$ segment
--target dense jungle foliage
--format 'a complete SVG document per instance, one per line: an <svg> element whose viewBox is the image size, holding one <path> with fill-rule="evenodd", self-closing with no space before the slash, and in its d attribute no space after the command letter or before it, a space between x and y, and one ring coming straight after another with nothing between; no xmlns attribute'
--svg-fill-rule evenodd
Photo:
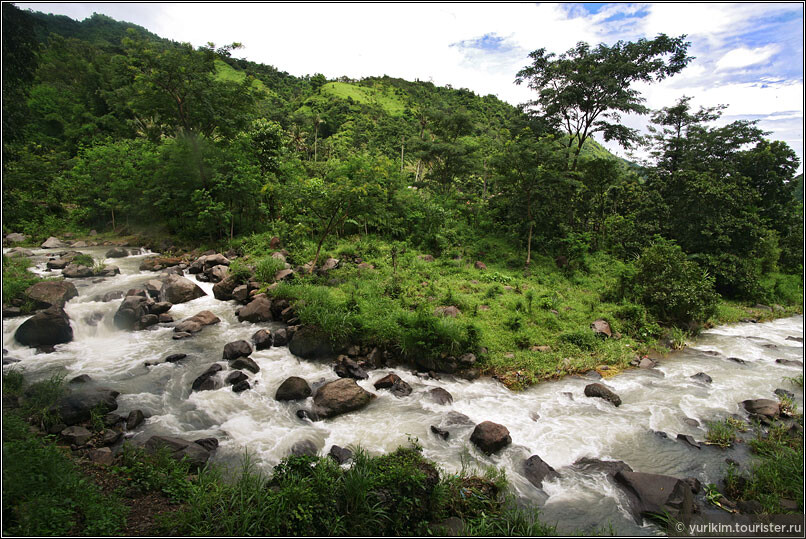
<svg viewBox="0 0 806 539"><path fill-rule="evenodd" d="M340 238L370 236L440 256L488 238L520 253L527 269L536 255L558 259L572 271L590 271L589 257L609 256L625 267L619 299L643 304L660 322L680 324L709 316L718 297L757 302L788 301L777 274L802 274L803 217L797 156L785 143L770 140L754 122L738 121L714 128L723 107L694 110L687 95L659 111L648 111L630 84L675 76L690 62L684 35L593 47L583 43L559 56L536 50L515 82L534 88L536 100L517 109L491 95L387 77L327 80L322 74L300 77L232 56L239 44L198 48L162 39L136 26L96 14L83 22L3 5L3 229L42 238L65 230L125 232L147 228L200 244L219 245L261 234L279 235L286 246L314 245L314 259ZM643 145L651 150L651 159L640 166L615 157L590 138L593 134L629 147ZM619 113L651 113L651 131L644 135L619 124Z"/></svg>

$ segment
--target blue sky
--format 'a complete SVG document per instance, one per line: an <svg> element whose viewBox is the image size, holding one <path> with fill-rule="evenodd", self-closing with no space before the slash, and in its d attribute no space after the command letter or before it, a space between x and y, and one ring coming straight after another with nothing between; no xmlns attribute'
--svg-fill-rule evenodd
<svg viewBox="0 0 806 539"><path fill-rule="evenodd" d="M694 106L729 105L720 123L741 119L758 119L761 127L772 132L769 138L785 140L803 159L803 3L677 3L395 4L293 4L181 3L159 4L113 3L18 3L20 7L62 14L81 19L97 12L138 24L162 36L199 45L212 41L219 44L241 41L246 48L237 52L243 57L275 66L296 75L321 72L329 77L387 75L468 88L480 94L494 94L515 105L533 98L527 87L513 85L515 74L528 63L528 52L541 47L560 54L581 40L594 44L655 37L660 32L674 37L686 33L694 59L681 74L654 85L637 86L651 109L670 106L682 95L692 96ZM644 129L646 117L625 117L625 124ZM607 145L613 151L625 155L616 145Z"/></svg>

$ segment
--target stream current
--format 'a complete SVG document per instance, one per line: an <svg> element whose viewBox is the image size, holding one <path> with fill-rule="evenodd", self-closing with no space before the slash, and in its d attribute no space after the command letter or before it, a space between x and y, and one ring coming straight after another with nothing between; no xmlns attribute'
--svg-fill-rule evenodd
<svg viewBox="0 0 806 539"><path fill-rule="evenodd" d="M3 346L32 381L60 372L68 379L87 373L96 385L118 390L119 415L140 408L148 419L130 435L143 440L158 433L192 440L213 436L221 441L212 461L236 467L247 451L252 461L268 473L299 441L312 440L324 456L332 445L359 446L373 454L388 452L416 437L425 455L449 474L465 466L482 470L492 465L504 469L520 502L539 506L541 519L568 533L612 529L620 535L659 535L655 526L636 524L628 513L627 499L603 472L585 471L570 465L582 457L624 461L636 471L697 478L704 484L718 483L725 469L725 457L746 463L747 449L694 448L674 438L682 432L704 442L707 422L733 415L747 417L739 402L746 399L775 398L775 388L793 390L798 408L803 408L803 395L783 379L801 374L803 369L776 363L777 358L803 360L803 344L786 337L803 337L803 317L799 316L759 324L743 323L706 330L684 350L670 355L654 369L633 369L603 381L624 401L618 408L601 399L584 397L584 388L592 380L572 376L515 393L487 377L471 382L441 374L441 380L422 379L406 368L371 370L369 379L357 383L378 397L362 410L315 423L297 417L296 410L311 407L311 402L278 402L273 397L279 385L290 376L300 376L311 384L337 378L329 362L301 361L282 346L254 352L251 357L261 368L255 376L248 372L252 389L237 394L226 385L216 390L190 392L191 383L214 362L222 362L224 376L230 372L222 358L224 344L241 339L249 341L256 330L280 324L239 322L234 313L237 304L214 299L211 283L197 282L208 296L173 306L168 313L177 321L209 309L222 320L188 339L174 340L170 325L130 333L114 328L113 317L121 301L99 302L104 293L138 287L158 274L137 269L149 253L104 261L118 266L122 274L101 280L73 279L80 295L65 304L74 332L74 340L45 355L14 341L14 333L27 316L3 320ZM453 411L467 415L473 422L492 421L508 427L513 444L496 454L485 457L468 441L474 425L452 426L447 414ZM535 453L561 474L537 489L522 474L523 461ZM399 398L371 384L391 371L414 387L410 396ZM53 250L34 249L32 271L43 276L58 276L61 270L47 271L45 265ZM453 404L438 405L425 395L433 387L442 387L453 395ZM144 366L178 352L189 356L181 362ZM78 249L97 258L103 258L108 246ZM450 431L447 441L429 432L431 424ZM689 377L703 371L714 380L706 385ZM87 321L96 312L104 316L95 326ZM695 419L701 426L688 425L686 418ZM740 357L745 365L727 358ZM666 432L666 439L652 431Z"/></svg>

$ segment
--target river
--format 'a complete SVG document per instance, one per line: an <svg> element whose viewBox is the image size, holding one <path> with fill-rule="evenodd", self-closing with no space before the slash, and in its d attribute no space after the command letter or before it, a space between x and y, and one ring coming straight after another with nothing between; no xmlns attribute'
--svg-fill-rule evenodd
<svg viewBox="0 0 806 539"><path fill-rule="evenodd" d="M372 453L388 452L416 437L427 456L449 474L466 466L484 469L489 466L502 467L521 502L538 505L542 519L566 532L611 529L621 535L652 535L660 533L653 525L638 526L629 515L626 498L602 472L584 471L571 466L580 457L625 461L636 471L697 478L704 484L720 481L727 457L746 462L748 455L742 448L726 450L704 445L699 450L675 439L678 433L689 434L699 441L706 439L704 422L734 415L747 416L739 403L744 399L776 398L772 391L779 387L795 392L798 409L803 409L802 395L783 379L801 374L802 369L775 363L776 358L803 360L803 345L786 337L803 337L803 317L799 316L758 324L744 323L706 330L684 350L670 355L654 369L634 369L604 381L624 402L618 409L604 400L584 397L583 389L591 381L577 376L543 384L515 393L489 377L471 382L444 375L440 380L422 379L406 368L374 370L360 385L378 396L365 409L316 423L298 418L295 412L311 403L278 402L273 398L277 388L288 376L300 376L310 383L337 378L329 363L299 360L285 346L254 352L251 357L260 367L250 390L235 394L227 385L217 390L190 392L191 383L213 362L221 361L224 344L241 339L248 340L259 329L277 325L239 322L234 313L236 303L214 300L211 283L197 283L209 295L174 307L169 312L176 321L208 309L222 320L188 339L174 340L171 326L128 333L115 328L112 320L121 300L103 302L96 300L105 293L137 287L157 274L138 270L140 262L151 253L105 261L121 268L121 274L96 283L91 279L73 279L80 294L65 305L74 330L74 341L56 347L56 352L42 355L13 341L14 332L27 316L3 320L3 346L32 380L45 378L58 371L69 379L80 374L90 374L94 384L120 391L118 414L141 408L148 420L133 433L137 439L163 433L193 440L212 436L221 440L213 461L236 467L246 451L257 465L269 472L299 441L312 440L324 455L332 445L360 446ZM506 425L514 442L507 449L487 458L468 442L473 426L449 426L448 411L465 413L475 424L487 420ZM559 472L561 476L535 488L522 474L523 461L535 453ZM390 371L398 375L415 389L409 397L397 398L387 391L375 391L372 383ZM60 274L60 270L44 271L50 250L34 249L34 271L46 277ZM423 395L432 387L441 387L453 394L453 404L438 405ZM183 362L144 366L176 352L189 355ZM712 384L702 384L689 377L703 371L713 378ZM431 424L450 431L447 441L430 432ZM108 247L78 249L100 259ZM86 319L96 313L104 317L94 326ZM698 428L685 423L686 417L701 423ZM669 438L663 438L652 431L664 431ZM744 365L727 358L744 358Z"/></svg>

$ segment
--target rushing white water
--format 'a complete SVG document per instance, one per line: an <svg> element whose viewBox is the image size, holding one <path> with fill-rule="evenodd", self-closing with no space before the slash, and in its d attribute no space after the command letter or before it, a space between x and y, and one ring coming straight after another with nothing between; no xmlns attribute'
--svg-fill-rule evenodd
<svg viewBox="0 0 806 539"><path fill-rule="evenodd" d="M218 376L223 378L230 372L221 356L225 343L240 339L249 340L258 329L275 325L239 322L234 314L235 303L215 300L210 283L198 283L208 296L174 306L169 312L176 321L208 309L222 320L189 339L174 341L172 327L160 326L145 331L125 332L116 329L111 320L121 301L102 302L98 298L107 292L132 289L156 275L138 270L143 255L105 261L120 266L121 275L102 280L74 279L80 295L66 304L76 338L50 354L40 354L13 341L14 332L26 316L3 320L3 346L33 380L61 371L69 378L88 373L96 384L120 391L118 414L141 408L149 419L133 434L139 439L162 433L192 439L213 436L221 441L214 460L235 466L247 451L255 463L267 470L280 461L297 441L312 440L324 455L332 445L360 446L373 453L388 452L416 437L424 448L424 454L450 473L468 465L482 470L489 466L503 468L522 503L538 504L542 520L559 524L560 530L594 532L611 525L618 534L656 534L656 528L636 525L626 511L626 500L604 473L579 470L569 466L582 457L624 461L637 471L695 477L704 483L717 482L724 470L724 458L746 459L742 449L727 451L704 445L698 450L675 439L678 433L689 434L701 442L706 434L704 422L732 415L745 416L739 402L752 398L773 398L776 387L792 389L783 378L801 373L801 369L775 363L775 358L803 359L803 346L787 336L803 337L802 315L761 324L739 324L706 331L684 351L671 355L655 369L629 371L604 381L624 402L617 408L602 400L583 396L589 380L574 376L514 393L490 378L470 382L443 375L441 380L423 380L407 369L384 369L370 373L370 378L358 384L378 396L363 410L316 423L297 418L296 410L310 407L312 402L282 403L273 398L278 387L288 376L300 376L312 384L337 378L329 363L299 360L283 347L254 352L251 357L261 368L250 380L253 389L235 394L228 385L216 390L190 393L191 382L216 361L226 368ZM488 457L477 451L468 440L474 425L453 426L447 416L452 411L467 415L474 424L487 420L506 425L514 443L503 451ZM523 460L536 453L561 474L537 490L522 474ZM395 372L415 389L409 397L397 398L371 384L389 372ZM439 406L424 394L433 387L441 387L453 394L453 404ZM37 274L58 275L60 271L45 271L48 250L34 250ZM144 366L174 353L189 354L183 362ZM713 384L700 384L689 377L702 370L713 378ZM450 431L448 441L430 433L431 424ZM80 250L101 258L107 248L88 248ZM94 327L86 320L96 312L104 316ZM692 428L683 419L692 418L704 425ZM732 361L727 357L743 358L745 365ZM668 438L657 436L653 431L667 432ZM795 399L802 408L802 394Z"/></svg>

